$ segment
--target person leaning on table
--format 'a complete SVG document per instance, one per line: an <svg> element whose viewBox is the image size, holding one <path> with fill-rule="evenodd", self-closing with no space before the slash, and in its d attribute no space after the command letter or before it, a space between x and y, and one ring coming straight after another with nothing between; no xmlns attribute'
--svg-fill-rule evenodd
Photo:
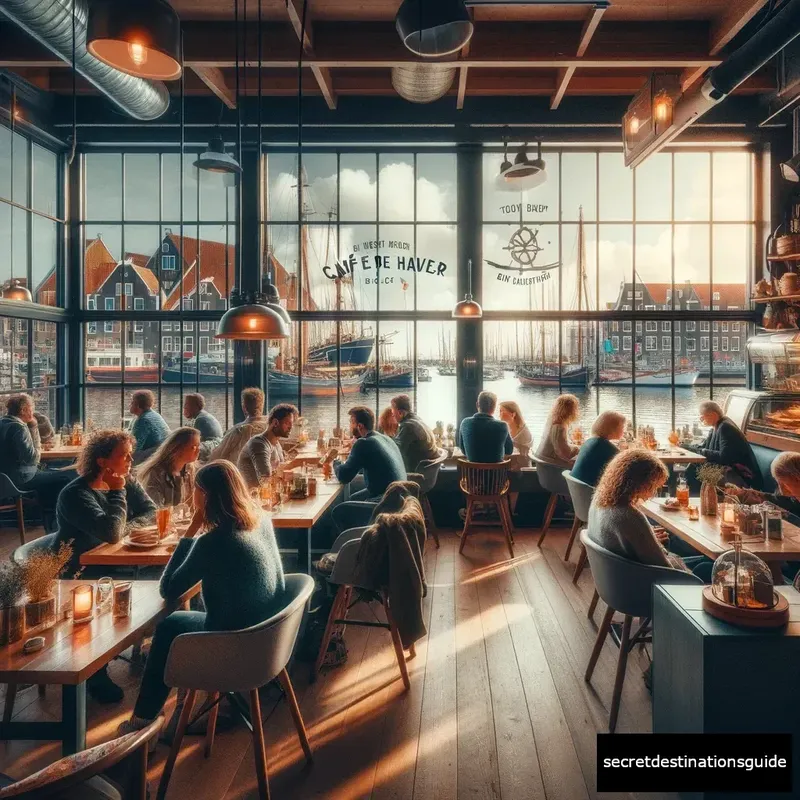
<svg viewBox="0 0 800 800"><path fill-rule="evenodd" d="M176 429L150 458L137 468L137 475L149 497L159 506L174 507L190 500L201 442L199 431L189 426Z"/></svg>
<svg viewBox="0 0 800 800"><path fill-rule="evenodd" d="M80 454L77 464L78 477L61 491L57 507L58 531L54 545L55 550L63 543L69 543L73 549L73 555L65 573L70 577L81 569L80 555L106 542L116 543L122 539L128 524L134 520L144 523L153 521L156 506L136 479L130 475L134 442L130 432L121 430L99 430L91 435ZM105 667L87 681L87 688L94 699L101 703L113 703L123 700L123 691L109 677ZM82 576L88 577L86 569Z"/></svg>
<svg viewBox="0 0 800 800"><path fill-rule="evenodd" d="M194 495L195 514L191 527L179 543L164 571L160 585L161 596L169 602L175 602L192 587L201 582L206 611L175 611L157 626L146 664L138 697L131 718L120 726L121 734L146 727L160 714L171 689L164 683L164 673L171 645L179 634L203 631L232 631L251 627L271 617L283 607L285 580L279 552L270 520L253 503L242 479L232 463L220 460L208 464L197 471ZM205 531L201 536L193 536L196 530Z"/></svg>

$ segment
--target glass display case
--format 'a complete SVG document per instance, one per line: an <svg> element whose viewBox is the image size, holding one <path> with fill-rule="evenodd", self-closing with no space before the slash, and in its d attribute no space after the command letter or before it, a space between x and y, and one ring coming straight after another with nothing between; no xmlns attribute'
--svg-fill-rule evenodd
<svg viewBox="0 0 800 800"><path fill-rule="evenodd" d="M749 442L778 450L789 450L800 452L800 391L796 394L785 392L758 392L736 389L731 392L726 400L725 413L742 428Z"/></svg>
<svg viewBox="0 0 800 800"><path fill-rule="evenodd" d="M750 363L761 365L761 387L766 390L780 392L800 392L800 332L794 331L770 333L753 336L748 340L747 347Z"/></svg>

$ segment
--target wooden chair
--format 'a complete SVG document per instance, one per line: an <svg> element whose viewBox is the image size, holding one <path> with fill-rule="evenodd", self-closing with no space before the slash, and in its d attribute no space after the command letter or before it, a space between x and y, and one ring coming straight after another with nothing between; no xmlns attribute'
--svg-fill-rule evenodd
<svg viewBox="0 0 800 800"><path fill-rule="evenodd" d="M651 640L650 631L650 621L652 617L652 593L654 584L703 584L698 577L682 570L643 564L623 558L605 549L589 538L586 530L581 533L581 541L586 550L599 595L607 605L606 613L600 626L585 674L585 681L590 681L604 643L610 631L615 644L619 647L618 662L609 716L609 732L615 731L626 670L628 655L635 646ZM625 615L620 636L611 627L613 615L617 612ZM631 634L633 617L639 617L642 621L637 630Z"/></svg>
<svg viewBox="0 0 800 800"><path fill-rule="evenodd" d="M37 800L45 798L79 797L83 800L90 800L94 798L123 797L132 800L145 800L148 796L147 778L148 760L148 743L158 736L164 721L160 715L148 726L82 752L66 757L19 781L6 783L0 791L0 799L23 797L27 800ZM100 775L108 769L121 763L130 758L132 767L126 793L121 795L114 785Z"/></svg>
<svg viewBox="0 0 800 800"><path fill-rule="evenodd" d="M328 582L337 588L318 653L310 678L311 682L315 681L323 664L334 629L338 625L380 627L389 630L403 683L406 690L410 690L410 681L400 635L392 615L388 598L379 587L356 585L356 557L365 528L354 528L341 533L334 542L331 551L337 554L336 560ZM360 600L368 602L374 599L378 600L383 606L387 622L350 620L347 615L350 608ZM415 656L415 647L409 648L410 659ZM359 596L353 600L354 593Z"/></svg>
<svg viewBox="0 0 800 800"><path fill-rule="evenodd" d="M429 499L427 494L434 489L442 466L447 457L446 451L440 450L437 459L426 460L419 463L414 473L409 473L409 479L417 482L420 488L420 503L426 519L427 530L433 537L436 547L440 547L438 532Z"/></svg>
<svg viewBox="0 0 800 800"><path fill-rule="evenodd" d="M26 541L25 536L26 535L24 518L23 499L28 499L34 496L34 492L28 492L18 489L12 480L5 473L0 473L0 507L0 511L12 510L16 510L17 524L19 529L20 541L21 545L25 545Z"/></svg>
<svg viewBox="0 0 800 800"><path fill-rule="evenodd" d="M536 466L537 476L541 487L546 491L550 492L550 497L544 514L541 533L536 546L541 547L545 538L552 520L559 497L570 498L569 490L563 475L563 466L534 456L531 458Z"/></svg>
<svg viewBox="0 0 800 800"><path fill-rule="evenodd" d="M509 502L508 493L510 483L508 474L510 458L499 463L487 464L471 462L464 459L458 459L459 484L467 499L467 506L464 526L458 553L462 553L473 522L473 515L476 504L494 505L497 509L501 525L511 557L514 557L513 545L514 541L513 533L514 529Z"/></svg>
<svg viewBox="0 0 800 800"><path fill-rule="evenodd" d="M178 635L171 645L165 670L165 682L168 686L188 690L158 789L157 800L164 800L198 690L207 692L211 698L205 753L208 758L212 750L220 695L229 695L238 708L238 693L248 693L256 770L261 800L269 800L267 765L259 692L259 688L277 678L283 687L307 761L312 762L312 755L304 724L288 672L286 668L294 648L307 602L313 591L314 581L309 575L294 574L286 576L286 606L274 616L255 626L238 631L189 633Z"/></svg>

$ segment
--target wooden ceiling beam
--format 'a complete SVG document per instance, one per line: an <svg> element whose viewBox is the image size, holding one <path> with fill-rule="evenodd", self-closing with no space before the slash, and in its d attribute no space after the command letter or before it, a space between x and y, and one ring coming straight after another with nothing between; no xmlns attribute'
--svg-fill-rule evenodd
<svg viewBox="0 0 800 800"><path fill-rule="evenodd" d="M681 91L685 93L693 85L704 75L706 68L701 66L702 67L693 67L684 69L681 73L680 80Z"/></svg>
<svg viewBox="0 0 800 800"><path fill-rule="evenodd" d="M767 0L728 0L724 13L715 22L712 26L709 42L709 55L717 55L729 43L760 10L766 4Z"/></svg>
<svg viewBox="0 0 800 800"><path fill-rule="evenodd" d="M574 66L559 69L556 84L556 92L551 96L550 107L551 111L557 109L566 93L567 89L576 69Z"/></svg>
<svg viewBox="0 0 800 800"><path fill-rule="evenodd" d="M577 50L577 56L583 58L606 10L607 5L593 7L590 11L583 25L579 44Z"/></svg>
<svg viewBox="0 0 800 800"><path fill-rule="evenodd" d="M210 91L230 109L236 109L236 101L235 92L227 85L224 74L219 67L203 66L195 64L191 68Z"/></svg>
<svg viewBox="0 0 800 800"><path fill-rule="evenodd" d="M459 70L459 75L456 106L458 110L463 110L466 94L469 67L465 66L461 66ZM472 38L461 48L459 55L461 59L466 58L470 53ZM469 7L468 12L471 18L474 22L474 9Z"/></svg>
<svg viewBox="0 0 800 800"><path fill-rule="evenodd" d="M305 23L303 19L303 0L287 0L286 7L290 22L298 39L302 40L302 44L305 55L313 59L314 52L311 34L311 23L307 9ZM336 94L334 89L332 76L329 68L316 64L310 63L312 72L329 109L335 110L337 103Z"/></svg>

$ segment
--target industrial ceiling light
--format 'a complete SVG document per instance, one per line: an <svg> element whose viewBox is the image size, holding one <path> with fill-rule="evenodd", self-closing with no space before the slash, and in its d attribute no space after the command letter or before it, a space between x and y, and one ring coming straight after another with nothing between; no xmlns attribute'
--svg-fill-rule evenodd
<svg viewBox="0 0 800 800"><path fill-rule="evenodd" d="M800 108L795 108L792 113L792 152L795 154L788 160L780 164L780 171L783 178L790 182L800 182Z"/></svg>
<svg viewBox="0 0 800 800"><path fill-rule="evenodd" d="M24 302L32 302L32 295L29 289L24 285L20 279L10 279L4 286L2 290L2 299L11 301Z"/></svg>
<svg viewBox="0 0 800 800"><path fill-rule="evenodd" d="M192 164L197 168L211 172L229 175L241 175L242 169L238 161L231 155L226 152L223 137L220 135L215 135L209 142L207 150L200 154L196 161Z"/></svg>
<svg viewBox="0 0 800 800"><path fill-rule="evenodd" d="M542 158L541 142L537 142L537 158L530 160L527 155L527 143L523 144L515 158L513 164L509 162L506 153L494 186L500 191L519 192L535 188L547 181L546 163Z"/></svg>
<svg viewBox="0 0 800 800"><path fill-rule="evenodd" d="M269 305L269 298L267 294L253 291L243 292L237 288L231 291L229 309L220 320L215 338L220 339L244 341L256 341L286 339L290 337L290 327L284 317L274 306ZM240 35L239 14L239 0L235 1L235 39L237 130L237 154L241 159L242 147L242 105L240 93L240 78L239 39ZM236 249L237 286L241 287L243 278L242 249L240 240ZM259 77L261 70L261 38L259 30ZM260 109L261 102L259 102L259 145L261 141ZM240 183L238 209L242 208ZM261 15L261 5L259 1L259 26ZM241 221L236 231L241 235ZM246 18L242 27L246 30ZM305 11L302 24L305 25ZM259 159L261 156L261 148L259 147ZM300 36L301 44L305 37Z"/></svg>
<svg viewBox="0 0 800 800"><path fill-rule="evenodd" d="M180 77L182 71L180 53L180 20L168 0L130 0L124 3L113 0L90 0L88 14L86 47L91 54L104 63L118 70L141 78L157 80L174 80Z"/></svg>
<svg viewBox="0 0 800 800"><path fill-rule="evenodd" d="M404 44L411 52L424 57L435 57L447 55L457 52L468 43L473 33L473 24L463 0L404 0L397 13L395 23L399 35Z"/></svg>
<svg viewBox="0 0 800 800"><path fill-rule="evenodd" d="M474 300L471 292L472 284L472 259L468 260L468 290L465 295L465 299L457 303L452 312L452 319L478 319L482 318L482 309L479 303Z"/></svg>

